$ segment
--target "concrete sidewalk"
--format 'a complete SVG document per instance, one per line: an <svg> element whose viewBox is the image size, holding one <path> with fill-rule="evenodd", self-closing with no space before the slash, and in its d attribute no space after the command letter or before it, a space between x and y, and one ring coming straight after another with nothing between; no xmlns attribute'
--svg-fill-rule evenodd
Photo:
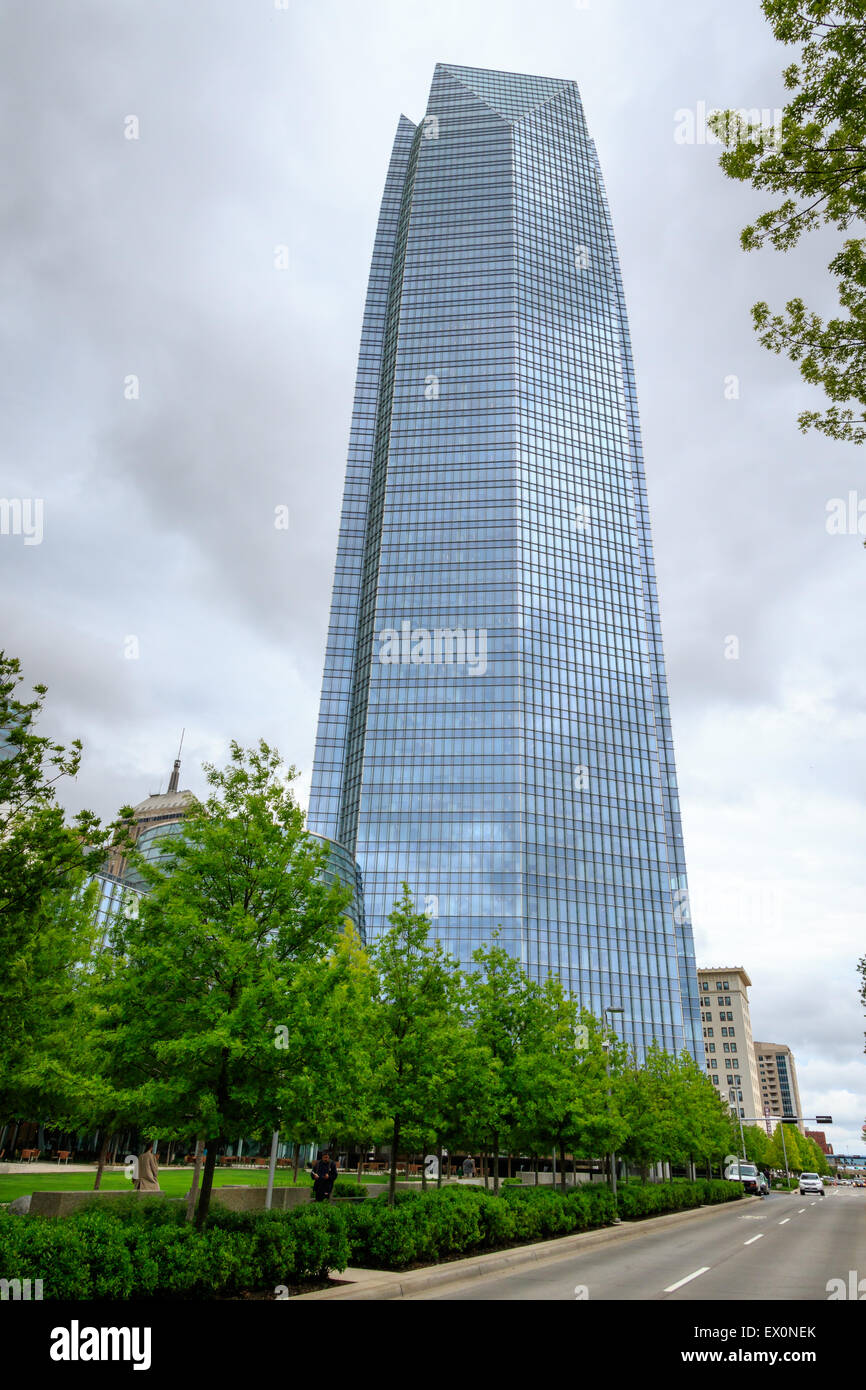
<svg viewBox="0 0 866 1390"><path fill-rule="evenodd" d="M0 1163L0 1176L30 1176L63 1173L78 1174L87 1173L95 1177L97 1166L95 1162L87 1164L77 1164L73 1162L60 1162L52 1161L16 1162L12 1161ZM124 1164L113 1165L104 1166L104 1173L124 1173Z"/></svg>
<svg viewBox="0 0 866 1390"><path fill-rule="evenodd" d="M428 1288L467 1281L498 1271L571 1257L593 1247L637 1239L647 1233L731 1211L732 1203L721 1203L657 1217L650 1217L524 1246L479 1255L402 1273L398 1272L350 1268L333 1277L343 1282L333 1288L299 1296L291 1301L320 1300L393 1300L417 1294ZM737 1210L762 1201L761 1197L745 1197L737 1204Z"/></svg>

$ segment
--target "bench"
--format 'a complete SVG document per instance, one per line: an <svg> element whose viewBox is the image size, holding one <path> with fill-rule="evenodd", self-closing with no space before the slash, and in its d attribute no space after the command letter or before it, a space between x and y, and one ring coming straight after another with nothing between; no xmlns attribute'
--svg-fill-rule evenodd
<svg viewBox="0 0 866 1390"><path fill-rule="evenodd" d="M57 1151L56 1157L57 1157L58 1164L62 1161L68 1163L72 1152L68 1150Z"/></svg>

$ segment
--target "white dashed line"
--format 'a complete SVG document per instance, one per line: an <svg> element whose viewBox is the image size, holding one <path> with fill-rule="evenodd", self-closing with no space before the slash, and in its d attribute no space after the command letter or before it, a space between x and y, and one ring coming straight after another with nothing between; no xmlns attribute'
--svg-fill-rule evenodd
<svg viewBox="0 0 866 1390"><path fill-rule="evenodd" d="M744 1242L744 1245L749 1245L762 1238L764 1233L760 1233L755 1236Z"/></svg>
<svg viewBox="0 0 866 1390"><path fill-rule="evenodd" d="M673 1292L677 1290L681 1287L709 1270L710 1266L705 1266L700 1268L672 1285L665 1288L664 1292Z"/></svg>
<svg viewBox="0 0 866 1390"><path fill-rule="evenodd" d="M779 1225L786 1224L790 1221L791 1218L785 1218L778 1223Z"/></svg>
<svg viewBox="0 0 866 1390"><path fill-rule="evenodd" d="M806 1208L801 1208L803 1209L799 1209L797 1214L802 1214L804 1211L805 1213Z"/></svg>

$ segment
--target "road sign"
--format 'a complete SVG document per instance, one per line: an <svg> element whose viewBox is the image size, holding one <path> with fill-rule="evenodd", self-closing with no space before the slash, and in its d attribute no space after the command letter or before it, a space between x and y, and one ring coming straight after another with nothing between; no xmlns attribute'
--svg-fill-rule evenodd
<svg viewBox="0 0 866 1390"><path fill-rule="evenodd" d="M828 1115L820 1115L816 1117L816 1123L821 1124L832 1124L833 1122L832 1116Z"/></svg>

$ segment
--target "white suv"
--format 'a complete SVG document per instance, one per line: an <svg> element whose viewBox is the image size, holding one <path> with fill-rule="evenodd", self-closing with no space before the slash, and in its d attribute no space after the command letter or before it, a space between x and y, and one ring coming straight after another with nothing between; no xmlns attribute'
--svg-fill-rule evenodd
<svg viewBox="0 0 866 1390"><path fill-rule="evenodd" d="M799 1192L801 1196L807 1193L817 1193L822 1196L824 1195L824 1186L822 1178L818 1174L805 1172L800 1174L799 1185Z"/></svg>

